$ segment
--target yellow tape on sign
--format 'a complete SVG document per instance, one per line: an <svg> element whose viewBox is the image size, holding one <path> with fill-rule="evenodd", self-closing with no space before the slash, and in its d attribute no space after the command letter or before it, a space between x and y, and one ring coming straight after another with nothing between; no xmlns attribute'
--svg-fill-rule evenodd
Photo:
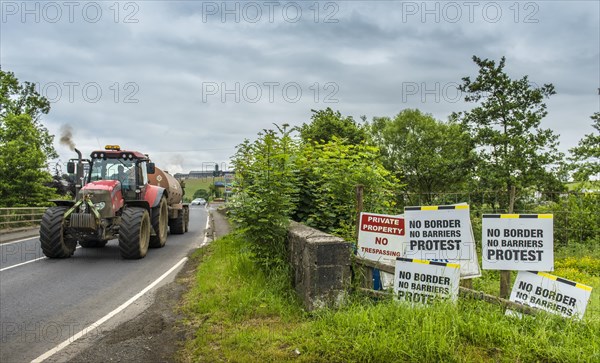
<svg viewBox="0 0 600 363"><path fill-rule="evenodd" d="M421 210L426 211L431 211L438 210L438 206L423 206L422 205Z"/></svg>
<svg viewBox="0 0 600 363"><path fill-rule="evenodd" d="M553 218L553 214L540 214L539 213L538 218L543 219L551 219Z"/></svg>
<svg viewBox="0 0 600 363"><path fill-rule="evenodd" d="M588 291L592 291L592 287L582 284L571 281L551 274L543 272L537 272L538 275L552 280L567 284L568 285L576 287L580 289Z"/></svg>
<svg viewBox="0 0 600 363"><path fill-rule="evenodd" d="M412 259L412 260L413 263L417 263L431 265L436 265L449 267L454 268L460 268L460 264L452 263L448 263L435 261L423 260L416 259Z"/></svg>
<svg viewBox="0 0 600 363"><path fill-rule="evenodd" d="M576 283L576 287L577 287L584 290L588 291L592 291L592 287L578 283Z"/></svg>
<svg viewBox="0 0 600 363"><path fill-rule="evenodd" d="M552 280L557 280L557 276L552 275L544 272L538 272L537 274L540 276L542 276Z"/></svg>
<svg viewBox="0 0 600 363"><path fill-rule="evenodd" d="M456 204L455 209L469 209L469 205L457 205Z"/></svg>
<svg viewBox="0 0 600 363"><path fill-rule="evenodd" d="M507 219L517 219L519 218L519 214L502 214L501 213L500 218Z"/></svg>
<svg viewBox="0 0 600 363"><path fill-rule="evenodd" d="M413 259L412 262L417 263L424 264L428 264L431 262L427 260L423 260Z"/></svg>

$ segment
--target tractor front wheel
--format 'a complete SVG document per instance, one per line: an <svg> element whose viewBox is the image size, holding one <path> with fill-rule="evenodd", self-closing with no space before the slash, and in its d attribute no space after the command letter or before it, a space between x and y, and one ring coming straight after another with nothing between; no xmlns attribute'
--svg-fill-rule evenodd
<svg viewBox="0 0 600 363"><path fill-rule="evenodd" d="M122 214L118 237L121 256L126 259L139 259L145 257L149 246L150 232L150 218L147 210L143 208L131 207L124 210Z"/></svg>
<svg viewBox="0 0 600 363"><path fill-rule="evenodd" d="M64 206L49 207L42 217L40 228L40 240L43 253L49 258L68 258L73 254L76 248L77 240L70 238L65 238L64 227L64 213L69 209Z"/></svg>

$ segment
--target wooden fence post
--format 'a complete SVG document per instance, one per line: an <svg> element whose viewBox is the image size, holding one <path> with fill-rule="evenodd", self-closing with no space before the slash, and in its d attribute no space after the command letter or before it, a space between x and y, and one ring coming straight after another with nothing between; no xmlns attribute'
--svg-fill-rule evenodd
<svg viewBox="0 0 600 363"><path fill-rule="evenodd" d="M362 185L357 185L356 188L356 202L357 200L356 209L356 241L358 241L359 230L360 226L360 215L363 210L363 204L364 186Z"/></svg>
<svg viewBox="0 0 600 363"><path fill-rule="evenodd" d="M507 270L500 270L500 298L508 299L510 295L511 271ZM516 189L514 185L512 185L510 191L509 198L508 213L511 214L514 212L514 206L516 193Z"/></svg>

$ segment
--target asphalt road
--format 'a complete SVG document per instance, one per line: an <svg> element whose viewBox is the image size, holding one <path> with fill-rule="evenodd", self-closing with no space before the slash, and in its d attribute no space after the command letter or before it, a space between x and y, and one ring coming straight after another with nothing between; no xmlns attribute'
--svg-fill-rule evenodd
<svg viewBox="0 0 600 363"><path fill-rule="evenodd" d="M46 259L41 251L38 238L0 245L0 362L29 362L55 347L106 315L137 294L179 262L193 249L197 248L203 241L208 211L204 207L194 206L190 208L189 232L182 235L169 235L165 247L158 249L150 249L146 257L140 260L125 260L120 257L117 240L110 241L105 248L97 249L78 248L71 258L60 260ZM87 340L103 332L104 326L100 326L85 333ZM169 275L176 275L176 270Z"/></svg>

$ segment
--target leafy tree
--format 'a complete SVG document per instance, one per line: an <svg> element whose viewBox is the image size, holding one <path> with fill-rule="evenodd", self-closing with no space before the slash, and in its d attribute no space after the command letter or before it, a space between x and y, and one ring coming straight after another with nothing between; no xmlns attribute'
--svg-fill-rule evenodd
<svg viewBox="0 0 600 363"><path fill-rule="evenodd" d="M48 100L38 94L35 90L34 84L28 82L20 83L12 72L5 72L0 69L0 204L7 207L20 206L40 205L53 196L52 188L45 186L53 181L51 175L44 169L49 158L57 157L53 144L53 137L39 120L41 115L48 113L50 106Z"/></svg>
<svg viewBox="0 0 600 363"><path fill-rule="evenodd" d="M532 87L527 76L517 80L511 79L505 72L505 57L497 65L493 60L483 59L474 56L473 60L479 68L479 73L474 81L469 77L465 77L459 89L466 94L465 101L479 104L470 111L452 114L451 118L459 121L469 130L477 148L478 160L476 171L478 186L490 190L506 190L508 195L513 186L517 191L533 187L540 189L549 184L556 184L556 172L551 169L563 156L557 151L558 137L552 130L540 128L540 122L547 114L544 99L556 93L552 84L546 84L538 88ZM509 204L507 197L500 201L500 209L506 209Z"/></svg>
<svg viewBox="0 0 600 363"><path fill-rule="evenodd" d="M585 181L589 180L590 176L598 176L600 173L600 134L591 133L586 135L579 141L578 146L569 150L571 154L570 158L572 170L576 170L573 176L576 181ZM600 111L591 116L592 122L593 120L592 127L598 132L600 132Z"/></svg>
<svg viewBox="0 0 600 363"><path fill-rule="evenodd" d="M205 189L199 189L195 191L193 197L194 199L198 198L202 198L207 199L209 196L209 192Z"/></svg>
<svg viewBox="0 0 600 363"><path fill-rule="evenodd" d="M345 117L338 111L334 111L330 108L323 110L312 110L311 122L308 124L305 123L298 128L301 137L304 142L327 143L335 136L349 144L358 144L366 140L367 134L365 128L358 124L351 116Z"/></svg>
<svg viewBox="0 0 600 363"><path fill-rule="evenodd" d="M338 235L349 240L353 240L355 236L356 198L355 191L357 185L364 185L364 210L377 213L392 213L397 212L395 205L395 195L401 186L393 175L383 167L377 147L370 146L363 143L352 145L348 144L334 136L329 142L322 144L309 143L303 145L296 159L300 185L298 202L294 218L322 231Z"/></svg>
<svg viewBox="0 0 600 363"><path fill-rule="evenodd" d="M46 164L46 156L43 151L40 131L33 124L31 118L28 114L15 115L8 114L3 117L0 126L0 205L7 207L42 205L54 196L52 188L44 185L52 182L52 177L44 168Z"/></svg>
<svg viewBox="0 0 600 363"><path fill-rule="evenodd" d="M416 109L407 109L402 111L393 119L386 117L374 118L370 128L373 141L381 150L384 166L406 184L406 191L423 194L426 204L432 204L434 193L445 192L455 192L464 190L471 176L475 157L471 140L469 135L458 123L444 123L437 120L430 114L425 114Z"/></svg>
<svg viewBox="0 0 600 363"><path fill-rule="evenodd" d="M50 104L48 100L37 92L33 83L25 81L21 84L12 72L6 72L0 69L0 126L5 118L9 115L28 115L30 122L37 131L40 141L38 145L45 155L46 159L49 159L58 157L53 145L54 136L50 134L46 127L40 121L41 114L47 114L50 109Z"/></svg>

